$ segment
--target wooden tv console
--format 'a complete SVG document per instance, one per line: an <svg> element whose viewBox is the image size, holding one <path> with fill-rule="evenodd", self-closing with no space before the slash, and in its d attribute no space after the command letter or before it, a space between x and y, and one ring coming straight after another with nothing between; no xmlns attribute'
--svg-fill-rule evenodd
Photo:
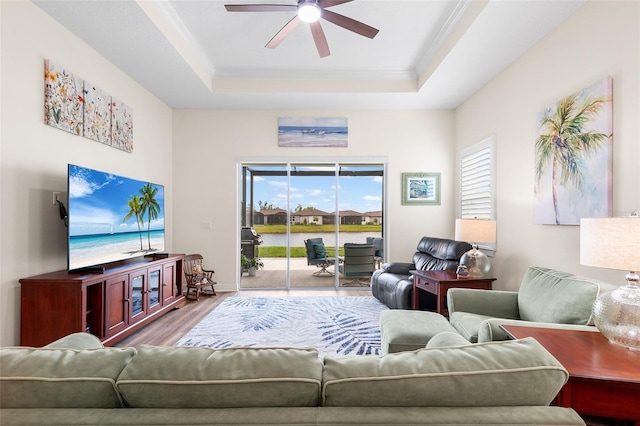
<svg viewBox="0 0 640 426"><path fill-rule="evenodd" d="M107 265L103 273L94 273L59 271L21 279L21 317L20 344L24 346L43 346L70 333L87 331L100 338L105 346L110 346L162 315L185 304L183 289L183 254L171 254L161 257L146 257Z"/></svg>

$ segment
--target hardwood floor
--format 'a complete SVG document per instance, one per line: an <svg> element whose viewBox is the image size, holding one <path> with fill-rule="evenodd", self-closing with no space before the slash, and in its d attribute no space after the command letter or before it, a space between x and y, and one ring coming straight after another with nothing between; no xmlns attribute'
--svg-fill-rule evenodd
<svg viewBox="0 0 640 426"><path fill-rule="evenodd" d="M240 296L247 297L300 297L343 296L368 296L372 294L368 287L361 290L347 290L341 291L323 290L313 291L295 290L291 291L281 290L245 291L219 293L215 296L200 296L200 300L187 299L186 305L182 308L173 310L114 345L118 347L137 347L143 344L162 346L172 346L184 335L203 319L210 312L218 306L228 297Z"/></svg>

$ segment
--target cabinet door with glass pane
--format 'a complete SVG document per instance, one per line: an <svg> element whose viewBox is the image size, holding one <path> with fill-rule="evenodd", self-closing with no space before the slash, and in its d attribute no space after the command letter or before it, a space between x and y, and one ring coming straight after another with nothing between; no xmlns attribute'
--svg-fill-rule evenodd
<svg viewBox="0 0 640 426"><path fill-rule="evenodd" d="M146 290L147 300L148 305L147 310L149 314L154 312L158 310L162 307L162 266L151 268L148 271L148 286Z"/></svg>
<svg viewBox="0 0 640 426"><path fill-rule="evenodd" d="M146 316L148 299L147 290L147 269L143 269L138 271L135 271L129 274L130 300L130 323L132 324L142 319Z"/></svg>

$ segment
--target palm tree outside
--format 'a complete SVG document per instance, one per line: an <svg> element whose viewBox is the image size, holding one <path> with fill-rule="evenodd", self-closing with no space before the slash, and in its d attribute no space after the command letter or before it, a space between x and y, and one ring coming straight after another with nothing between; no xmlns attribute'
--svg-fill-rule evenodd
<svg viewBox="0 0 640 426"><path fill-rule="evenodd" d="M147 183L139 190L142 196L141 200L143 207L142 217L147 212L147 229L148 245L148 249L151 250L150 231L151 221L157 219L158 215L160 211L160 206L155 197L158 192L158 188L153 186L149 183Z"/></svg>
<svg viewBox="0 0 640 426"><path fill-rule="evenodd" d="M600 148L608 142L610 135L600 132L586 129L586 125L595 119L610 99L599 97L589 97L580 103L580 97L577 93L563 99L557 104L555 109L550 109L546 111L540 122L541 133L536 140L536 159L535 168L536 184L539 185L542 177L550 166L552 199L555 221L556 225L561 223L559 211L558 190L560 186L572 186L582 192L585 173L585 158L592 156Z"/></svg>
<svg viewBox="0 0 640 426"><path fill-rule="evenodd" d="M135 216L139 234L140 242L140 250L143 250L142 231L141 224L143 224L144 206L140 198L135 194L127 203L130 209L127 215L124 217L123 222L125 222L132 217Z"/></svg>

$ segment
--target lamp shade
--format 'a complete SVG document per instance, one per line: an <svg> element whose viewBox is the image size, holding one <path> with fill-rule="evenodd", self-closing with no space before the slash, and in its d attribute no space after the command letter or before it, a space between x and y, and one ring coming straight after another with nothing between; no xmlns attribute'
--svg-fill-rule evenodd
<svg viewBox="0 0 640 426"><path fill-rule="evenodd" d="M455 239L459 241L464 241L472 243L473 248L462 256L460 260L460 265L464 265L468 272L469 278L477 278L486 276L490 270L491 267L489 259L484 253L477 249L477 243L494 243L496 240L496 223L494 220L472 219L456 219L455 228Z"/></svg>
<svg viewBox="0 0 640 426"><path fill-rule="evenodd" d="M459 241L464 241L472 243L496 243L496 221L492 220L476 219L456 219L455 226L455 239Z"/></svg>
<svg viewBox="0 0 640 426"><path fill-rule="evenodd" d="M584 265L610 269L639 272L640 268L640 219L636 217L608 217L604 218L583 218L580 222L580 263Z"/></svg>
<svg viewBox="0 0 640 426"><path fill-rule="evenodd" d="M580 262L585 265L618 270L624 270L629 272L626 277L627 285L601 295L595 302L593 306L593 312L594 322L599 331L613 343L640 351L640 289L637 285L640 279L636 272L640 270L640 219L632 217L626 218L585 218L581 219L580 240Z"/></svg>

